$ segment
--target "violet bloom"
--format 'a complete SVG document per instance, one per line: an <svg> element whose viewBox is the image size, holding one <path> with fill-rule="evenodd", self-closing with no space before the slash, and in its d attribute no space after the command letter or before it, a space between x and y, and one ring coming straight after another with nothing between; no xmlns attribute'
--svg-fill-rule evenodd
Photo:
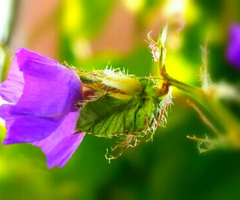
<svg viewBox="0 0 240 200"><path fill-rule="evenodd" d="M9 103L0 106L0 115L6 122L6 126L7 132L3 144L27 143L40 147L42 151L46 154L47 160L47 166L51 168L55 166L63 167L80 144L85 134L86 133L74 134L77 120L79 112L75 105L82 97L81 93L82 85L77 75L70 69L60 64L56 61L43 56L31 51L21 48L16 52L7 78L0 86L0 96Z"/></svg>
<svg viewBox="0 0 240 200"><path fill-rule="evenodd" d="M229 36L229 38L227 50L226 55L228 63L235 67L239 70L240 70L240 24L235 24L230 27Z"/></svg>

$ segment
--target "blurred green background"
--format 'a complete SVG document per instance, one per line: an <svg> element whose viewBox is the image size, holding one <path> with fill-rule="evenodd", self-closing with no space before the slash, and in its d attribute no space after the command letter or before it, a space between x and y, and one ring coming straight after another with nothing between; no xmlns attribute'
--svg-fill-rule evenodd
<svg viewBox="0 0 240 200"><path fill-rule="evenodd" d="M178 33L174 28L169 30L167 46L167 69L172 76L189 84L200 85L201 48L208 32L210 36L209 49L209 66L212 79L216 82L223 80L235 85L239 85L239 71L228 65L225 59L225 51L228 38L228 28L233 23L240 22L240 0L198 0L114 0L110 1L90 0L26 0L20 1L14 0L2 1L1 12L6 18L1 18L1 31L0 67L3 80L6 76L9 62L16 48L23 46L57 60L62 63L66 62L71 65L88 70L95 69L102 69L107 66L127 69L129 73L139 76L147 76L155 73L151 55L145 40L148 32L152 31L152 36L155 40L164 21L176 21L180 19L185 21L184 30ZM196 143L186 138L186 134L202 137L207 134L211 137L212 132L202 121L194 110L186 104L186 97L174 89L173 94L174 104L169 111L168 123L165 128L160 127L155 134L153 142L144 143L134 149L129 149L120 157L109 164L105 157L106 149L114 145L114 142L108 139L86 135L82 143L65 167L61 168L47 169L45 161L45 157L39 148L24 144L5 146L0 145L0 200L11 199L70 199L93 200L101 199L105 200L116 199L123 200L148 199L153 200L157 199L170 200L186 199L235 200L240 199L240 151L233 151L217 150L199 155ZM0 125L0 142L5 136L4 125ZM227 106L231 109L233 104L228 102ZM239 106L234 108L238 116Z"/></svg>

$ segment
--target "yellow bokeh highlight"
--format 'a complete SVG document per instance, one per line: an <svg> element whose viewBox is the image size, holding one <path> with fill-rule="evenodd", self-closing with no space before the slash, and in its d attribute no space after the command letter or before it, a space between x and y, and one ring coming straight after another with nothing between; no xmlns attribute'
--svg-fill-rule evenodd
<svg viewBox="0 0 240 200"><path fill-rule="evenodd" d="M174 78L178 80L189 84L193 84L197 81L199 80L199 73L197 72L195 67L185 59L186 58L178 54L174 55L168 55L166 59L166 68L169 75ZM173 90L174 94L178 94L179 92L179 90Z"/></svg>
<svg viewBox="0 0 240 200"><path fill-rule="evenodd" d="M83 10L81 5L81 1L75 0L67 1L69 0L64 0L63 3L63 8L64 10L62 24L63 22L63 29L62 29L66 34L73 35L78 33L79 28L80 28L83 21Z"/></svg>
<svg viewBox="0 0 240 200"><path fill-rule="evenodd" d="M185 13L184 14L184 18L187 19L186 22L186 24L190 24L196 22L200 17L200 11L198 7L196 6L194 1L193 0L189 0L187 1L188 3L186 7Z"/></svg>
<svg viewBox="0 0 240 200"><path fill-rule="evenodd" d="M144 8L145 2L145 0L122 0L122 1L127 8L129 10L135 13L139 12L140 11Z"/></svg>
<svg viewBox="0 0 240 200"><path fill-rule="evenodd" d="M186 0L168 0L166 3L166 12L170 14L177 12L185 13L188 1Z"/></svg>
<svg viewBox="0 0 240 200"><path fill-rule="evenodd" d="M199 10L195 4L196 3L192 0L166 0L164 8L165 14L170 17L176 14L178 14L182 15L183 19L185 20L186 24L189 24L195 22L200 16L200 14Z"/></svg>
<svg viewBox="0 0 240 200"><path fill-rule="evenodd" d="M166 59L166 66L168 74L169 74L174 78L181 81L189 83L194 82L196 82L193 80L195 76L196 77L195 71L193 67L183 56L179 55L168 55L168 57Z"/></svg>

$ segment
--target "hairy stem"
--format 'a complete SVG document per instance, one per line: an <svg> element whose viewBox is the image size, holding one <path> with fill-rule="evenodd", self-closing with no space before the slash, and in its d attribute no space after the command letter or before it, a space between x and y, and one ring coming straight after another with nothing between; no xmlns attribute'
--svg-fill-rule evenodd
<svg viewBox="0 0 240 200"><path fill-rule="evenodd" d="M218 100L213 98L212 96L207 94L200 88L188 85L177 80L173 78L166 74L165 75L165 80L168 85L176 87L187 95L192 99L200 104L207 111L208 111L224 129L224 133L225 135L235 147L240 148L240 125L237 119L224 107L221 104Z"/></svg>

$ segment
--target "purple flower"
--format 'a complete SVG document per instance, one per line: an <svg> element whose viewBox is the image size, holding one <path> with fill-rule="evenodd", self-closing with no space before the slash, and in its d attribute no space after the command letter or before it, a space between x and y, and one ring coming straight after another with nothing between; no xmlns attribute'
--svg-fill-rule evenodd
<svg viewBox="0 0 240 200"><path fill-rule="evenodd" d="M81 91L82 87L80 80L74 71L60 64L56 61L43 56L31 51L21 48L16 53L13 59L12 65L7 78L0 86L0 96L9 103L0 106L0 115L6 122L6 126L7 132L3 144L28 143L40 147L42 151L46 154L48 167L51 168L55 166L63 167L80 144L85 134L86 133L75 134L75 128L79 112L75 105L82 97Z"/></svg>
<svg viewBox="0 0 240 200"><path fill-rule="evenodd" d="M235 67L239 70L240 70L240 26L239 24L235 24L230 27L229 36L229 38L227 50L226 55L227 60L229 63L230 64Z"/></svg>

